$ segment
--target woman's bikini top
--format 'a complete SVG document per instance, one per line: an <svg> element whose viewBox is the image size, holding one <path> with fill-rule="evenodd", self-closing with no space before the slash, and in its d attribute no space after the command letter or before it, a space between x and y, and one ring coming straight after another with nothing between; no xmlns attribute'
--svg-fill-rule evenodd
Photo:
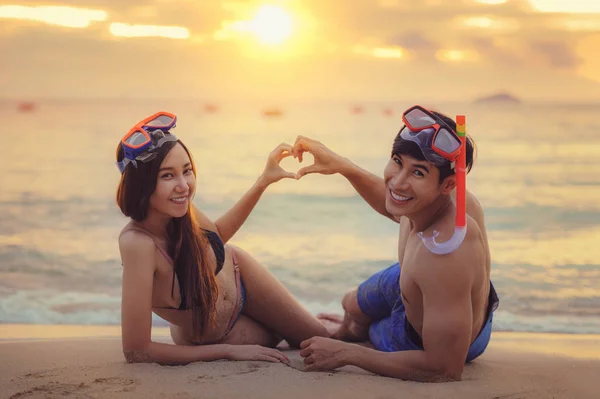
<svg viewBox="0 0 600 399"><path fill-rule="evenodd" d="M217 275L222 270L225 259L225 251L224 244L219 236L216 232L202 228L215 254L217 265L215 275ZM130 230L136 230L145 233L151 237L156 247L170 264L174 267L174 263L170 256L159 246L154 236L144 229L139 226L135 226ZM163 309L188 310L186 306L186 295L184 286L181 283L181 279L179 279L180 294L181 300L180 304L178 308L170 307L154 307L152 308ZM176 272L174 269L173 274L171 295L173 298L174 287Z"/></svg>

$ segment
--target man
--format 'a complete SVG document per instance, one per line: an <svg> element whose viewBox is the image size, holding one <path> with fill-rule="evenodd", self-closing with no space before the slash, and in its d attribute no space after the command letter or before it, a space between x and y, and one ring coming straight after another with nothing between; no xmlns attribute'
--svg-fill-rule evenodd
<svg viewBox="0 0 600 399"><path fill-rule="evenodd" d="M405 126L395 138L391 155L382 179L364 170L332 151L320 142L301 136L297 138L293 151L302 163L302 154L309 151L314 157L314 164L299 170L298 178L310 173L342 174L373 209L399 224L398 263L375 274L343 297L344 318L338 320L332 315L320 316L340 324L330 338L314 337L301 343L306 370L331 370L347 365L353 365L380 375L416 381L438 381L461 380L464 365L484 352L490 338L493 313L499 302L490 280L490 257L482 207L472 194L467 193L467 233L461 245L449 254L439 255L432 253L424 244L418 233L430 238L438 230L437 242L446 242L454 233L456 209L451 196L456 184L454 163L435 154L431 147L432 140L417 140L412 137L430 138L441 127L450 130L456 136L456 125L453 120L441 114L426 110L438 127L415 132ZM470 171L473 161L473 144L470 138L466 142L466 167ZM370 342L372 348L343 341Z"/></svg>

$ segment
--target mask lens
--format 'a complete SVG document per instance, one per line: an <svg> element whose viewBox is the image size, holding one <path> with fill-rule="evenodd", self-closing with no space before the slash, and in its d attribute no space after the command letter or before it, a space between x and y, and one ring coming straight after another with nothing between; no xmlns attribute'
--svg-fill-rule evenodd
<svg viewBox="0 0 600 399"><path fill-rule="evenodd" d="M155 128L170 127L174 120L174 118L170 116L166 115L160 115L155 118L147 122L144 126L146 127Z"/></svg>
<svg viewBox="0 0 600 399"><path fill-rule="evenodd" d="M148 137L143 134L142 132L136 131L125 140L126 143L134 147L136 147L142 145L146 142L148 141Z"/></svg>
<svg viewBox="0 0 600 399"><path fill-rule="evenodd" d="M416 108L405 114L405 120L409 123L411 127L417 129L425 127L430 126L436 123L435 119L430 116L421 110Z"/></svg>
<svg viewBox="0 0 600 399"><path fill-rule="evenodd" d="M448 154L450 154L457 150L460 147L461 143L454 135L445 128L441 128L435 138L434 145L440 150Z"/></svg>

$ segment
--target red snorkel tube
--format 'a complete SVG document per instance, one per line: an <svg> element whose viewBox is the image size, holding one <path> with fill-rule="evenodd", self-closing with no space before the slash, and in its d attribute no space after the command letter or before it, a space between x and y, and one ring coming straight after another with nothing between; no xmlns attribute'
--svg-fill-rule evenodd
<svg viewBox="0 0 600 399"><path fill-rule="evenodd" d="M432 237L424 237L422 232L418 233L424 244L432 253L443 255L450 253L457 249L463 242L467 232L466 219L466 117L463 115L458 115L456 119L456 132L461 141L461 147L456 166L456 179L457 183L456 194L456 216L454 233L448 241L441 243L436 242L435 238L440 234L435 229Z"/></svg>

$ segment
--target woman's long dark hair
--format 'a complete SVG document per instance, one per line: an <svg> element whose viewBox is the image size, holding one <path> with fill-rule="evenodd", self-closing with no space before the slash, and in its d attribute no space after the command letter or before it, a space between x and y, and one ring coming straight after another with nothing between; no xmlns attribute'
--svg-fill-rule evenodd
<svg viewBox="0 0 600 399"><path fill-rule="evenodd" d="M184 294L181 299L185 301L185 309L192 309L194 331L202 335L207 327L215 323L216 305L218 294L218 288L214 272L207 263L204 249L208 243L204 232L199 226L190 202L188 206L188 211L183 217L171 219L165 232L168 244L168 252L174 263L174 270ZM196 169L190 153L186 146L180 140L163 144L157 151L157 157L146 163L137 161L137 168L129 164L122 175L116 194L116 201L122 213L137 222L142 222L148 216L149 202L150 198L156 187L160 166L169 151L178 143L182 146L189 156L194 176L196 175ZM122 147L119 142L116 155L117 162L122 161L124 156Z"/></svg>

